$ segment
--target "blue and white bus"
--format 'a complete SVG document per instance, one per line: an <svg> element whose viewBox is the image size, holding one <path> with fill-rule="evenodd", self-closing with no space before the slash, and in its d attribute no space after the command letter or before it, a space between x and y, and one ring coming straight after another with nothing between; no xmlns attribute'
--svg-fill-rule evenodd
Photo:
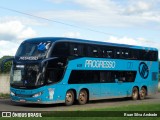
<svg viewBox="0 0 160 120"><path fill-rule="evenodd" d="M156 93L158 89L158 51L156 48L136 46L120 44L116 44L103 42L84 40L71 38L51 37L45 37L41 38L34 38L26 40L21 43L13 60L13 64L11 70L10 88L11 100L16 102L49 104L56 103L64 103L67 105L72 105L76 100L80 104L86 104L90 100L95 100L111 98L130 97L134 100L140 99L144 99L147 95L151 95Z"/></svg>

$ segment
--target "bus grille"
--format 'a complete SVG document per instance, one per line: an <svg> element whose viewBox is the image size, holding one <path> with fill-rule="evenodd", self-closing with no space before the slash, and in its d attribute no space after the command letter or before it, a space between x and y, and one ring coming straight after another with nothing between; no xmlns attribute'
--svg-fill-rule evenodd
<svg viewBox="0 0 160 120"><path fill-rule="evenodd" d="M28 95L20 94L16 94L17 97L29 98L33 96L34 95Z"/></svg>

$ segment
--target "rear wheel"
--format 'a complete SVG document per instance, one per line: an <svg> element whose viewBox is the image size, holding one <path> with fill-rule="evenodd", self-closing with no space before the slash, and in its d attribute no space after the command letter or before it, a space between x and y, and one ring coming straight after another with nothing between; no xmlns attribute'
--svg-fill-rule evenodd
<svg viewBox="0 0 160 120"><path fill-rule="evenodd" d="M88 99L88 95L86 91L87 90L81 90L78 97L78 103L81 105L87 104L86 103Z"/></svg>
<svg viewBox="0 0 160 120"><path fill-rule="evenodd" d="M139 95L140 100L141 100L145 99L147 91L146 90L144 87L142 87Z"/></svg>
<svg viewBox="0 0 160 120"><path fill-rule="evenodd" d="M137 100L138 99L139 91L138 93L138 88L136 87L134 87L132 91L132 98L133 100Z"/></svg>
<svg viewBox="0 0 160 120"><path fill-rule="evenodd" d="M74 92L72 90L68 90L70 91L67 91L65 100L65 104L68 106L72 105L74 101Z"/></svg>

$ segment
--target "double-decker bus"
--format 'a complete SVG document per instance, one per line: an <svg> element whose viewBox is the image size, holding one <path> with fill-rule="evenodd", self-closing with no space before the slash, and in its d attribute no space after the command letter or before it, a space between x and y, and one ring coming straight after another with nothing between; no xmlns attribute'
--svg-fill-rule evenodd
<svg viewBox="0 0 160 120"><path fill-rule="evenodd" d="M144 99L148 95L155 94L158 89L158 51L156 48L136 46L121 44L116 44L103 42L84 40L71 38L55 37L44 37L42 38L34 38L26 40L21 43L13 60L13 64L11 69L10 90L11 100L16 102L35 103L42 103L46 104L51 103L64 103L67 105L72 105L76 100L80 104L86 104L90 100L95 100L111 98L130 97L134 100L140 99Z"/></svg>

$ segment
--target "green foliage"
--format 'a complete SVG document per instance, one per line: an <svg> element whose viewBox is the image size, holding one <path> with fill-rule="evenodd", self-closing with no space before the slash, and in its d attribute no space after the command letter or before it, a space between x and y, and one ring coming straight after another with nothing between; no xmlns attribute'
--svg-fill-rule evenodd
<svg viewBox="0 0 160 120"><path fill-rule="evenodd" d="M12 61L9 61L4 64L4 69L3 73L9 73L12 65ZM2 56L4 57L0 58L0 69L1 68L2 64L2 61L9 58L12 58L14 56ZM2 69L1 69L0 70L0 73L2 73Z"/></svg>
<svg viewBox="0 0 160 120"><path fill-rule="evenodd" d="M3 98L5 99L10 97L10 94L6 94L0 93L0 99Z"/></svg>

